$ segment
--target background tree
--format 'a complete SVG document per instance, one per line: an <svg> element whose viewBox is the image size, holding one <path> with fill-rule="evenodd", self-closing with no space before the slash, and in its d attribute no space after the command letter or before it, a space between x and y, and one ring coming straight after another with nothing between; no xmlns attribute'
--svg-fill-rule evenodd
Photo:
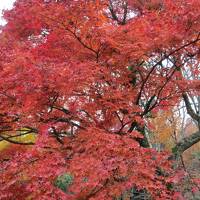
<svg viewBox="0 0 200 200"><path fill-rule="evenodd" d="M178 140L178 139L180 132L180 119L176 112L175 113L175 108L168 110L163 110L157 113L157 115L152 119L151 120L152 129L150 130L152 131L151 136L151 140L150 138L153 147L157 148L159 150L164 150L171 151L172 149L175 145Z"/></svg>
<svg viewBox="0 0 200 200"><path fill-rule="evenodd" d="M157 153L154 149L147 148L149 143L146 131L149 127L147 120L152 114L179 103L184 92L189 92L188 81L184 79L180 69L184 66L191 67L190 62L199 59L199 20L200 2L196 0L173 1L169 0L157 1L119 0L101 1L69 0L65 1L17 0L13 9L4 13L4 17L9 22L2 29L0 35L1 42L0 47L0 81L1 139L14 143L10 138L15 136L16 131L22 128L28 128L27 134L31 132L37 134L37 140L34 146L26 151L13 152L10 160L1 163L1 199L12 199L16 187L24 188L24 197L35 199L43 198L54 199L113 199L130 190L134 187L138 190L144 189L155 199L177 199L177 193L170 189L169 184L178 180L173 175L171 164L166 153ZM73 181L65 191L55 186L57 178L65 177L71 173ZM198 93L198 81L192 89ZM33 145L33 143L16 142L19 144L28 144Z"/></svg>

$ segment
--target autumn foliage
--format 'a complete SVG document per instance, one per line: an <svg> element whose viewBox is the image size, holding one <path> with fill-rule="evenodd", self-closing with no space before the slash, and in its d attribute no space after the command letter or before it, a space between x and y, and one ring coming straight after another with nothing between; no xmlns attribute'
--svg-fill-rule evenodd
<svg viewBox="0 0 200 200"><path fill-rule="evenodd" d="M0 186L0 199L4 200L19 199L34 199L111 200L116 199L133 188L139 191L144 191L154 199L178 199L179 195L172 187L180 178L179 174L175 175L171 163L168 159L169 155L163 152L159 153L150 148L144 148L142 141L147 140L145 133L146 127L150 128L149 117L161 110L166 110L180 101L182 91L187 91L198 94L199 82L195 81L190 88L190 82L184 79L181 72L181 66L195 67L198 74L198 65L193 63L199 63L200 27L200 0L152 0L148 1L130 0L78 0L29 0L17 0L12 10L4 12L4 17L8 22L2 29L0 35L0 132L0 138L15 144L11 150L7 149L1 152ZM26 146L18 147L24 143L12 141L13 134L26 127L28 133L34 133L38 136L35 144L24 142ZM70 177L64 189L58 185L59 177Z"/></svg>

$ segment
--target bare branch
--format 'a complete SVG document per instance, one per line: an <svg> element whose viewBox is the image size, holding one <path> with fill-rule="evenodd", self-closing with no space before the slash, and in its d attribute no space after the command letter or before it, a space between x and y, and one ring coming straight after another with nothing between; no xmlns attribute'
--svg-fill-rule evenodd
<svg viewBox="0 0 200 200"><path fill-rule="evenodd" d="M187 94L186 93L182 93L184 94L182 95L185 103L188 114L190 115L192 119L196 120L198 123L200 120L200 116L196 114L191 105Z"/></svg>

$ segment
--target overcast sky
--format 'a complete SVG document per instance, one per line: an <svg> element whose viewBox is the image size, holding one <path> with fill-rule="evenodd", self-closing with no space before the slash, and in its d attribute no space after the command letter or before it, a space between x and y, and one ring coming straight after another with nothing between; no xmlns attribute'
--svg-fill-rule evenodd
<svg viewBox="0 0 200 200"><path fill-rule="evenodd" d="M4 22L1 17L2 17L2 10L4 9L8 9L12 8L12 6L15 1L16 0L0 0L0 15L1 13L0 18L0 24L5 24L5 20Z"/></svg>

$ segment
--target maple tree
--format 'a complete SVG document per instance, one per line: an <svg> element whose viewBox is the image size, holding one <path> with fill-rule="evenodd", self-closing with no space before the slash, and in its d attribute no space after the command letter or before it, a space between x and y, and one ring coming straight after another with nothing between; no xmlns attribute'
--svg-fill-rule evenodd
<svg viewBox="0 0 200 200"><path fill-rule="evenodd" d="M180 101L184 92L198 93L199 81L194 81L191 88L190 82L183 77L180 69L184 66L196 68L195 73L198 74L200 35L200 24L199 20L200 6L199 0L152 0L148 1L130 0L29 0L17 0L12 10L3 12L7 23L1 30L0 37L0 98L1 102L0 109L1 139L15 144L28 146L27 148L14 146L12 151L7 149L1 153L1 161L0 199L7 199L43 199L115 199L133 187L139 190L145 190L155 199L178 199L178 194L174 191L169 189L169 184L176 182L178 177L173 174L173 169L166 153L159 153L149 147L145 131L149 125L148 118L155 113L175 105ZM36 142L30 141L26 142L13 140L17 131L18 135L34 133L38 136ZM65 189L58 187L63 176L65 181ZM9 155L7 160L3 155ZM26 131L20 132L23 127Z"/></svg>

